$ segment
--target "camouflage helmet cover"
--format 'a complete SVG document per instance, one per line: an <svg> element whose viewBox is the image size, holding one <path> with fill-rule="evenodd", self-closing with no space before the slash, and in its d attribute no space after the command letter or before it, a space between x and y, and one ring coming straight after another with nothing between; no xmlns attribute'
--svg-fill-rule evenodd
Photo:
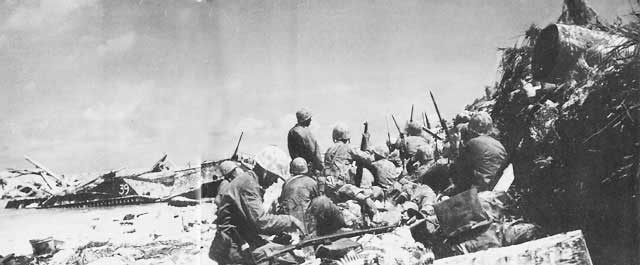
<svg viewBox="0 0 640 265"><path fill-rule="evenodd" d="M290 171L292 175L304 174L308 172L308 167L307 163L305 159L301 157L296 157L298 158L293 159L290 164Z"/></svg>
<svg viewBox="0 0 640 265"><path fill-rule="evenodd" d="M421 134L422 132L422 127L418 122L414 121L412 122L407 122L405 129L406 133L409 135L413 136L417 136Z"/></svg>
<svg viewBox="0 0 640 265"><path fill-rule="evenodd" d="M333 129L332 134L332 138L334 141L337 140L346 140L350 139L350 134L349 129L345 124L339 123Z"/></svg>
<svg viewBox="0 0 640 265"><path fill-rule="evenodd" d="M415 156L417 159L422 160L429 161L434 159L434 155L433 148L429 145L422 145L417 148Z"/></svg>
<svg viewBox="0 0 640 265"><path fill-rule="evenodd" d="M373 153L381 157L386 158L389 156L389 148L385 145L378 145L373 148Z"/></svg>
<svg viewBox="0 0 640 265"><path fill-rule="evenodd" d="M473 114L468 124L468 128L469 130L479 134L487 134L492 130L493 126L493 122L491 116L486 112L483 111Z"/></svg>
<svg viewBox="0 0 640 265"><path fill-rule="evenodd" d="M230 160L227 160L220 163L220 171L223 176L226 176L231 173L234 169L238 168L238 163Z"/></svg>
<svg viewBox="0 0 640 265"><path fill-rule="evenodd" d="M287 180L289 176L289 167L290 159L288 155L281 149L275 146L271 145L261 150L255 157L256 163L269 172Z"/></svg>
<svg viewBox="0 0 640 265"><path fill-rule="evenodd" d="M296 118L298 123L300 123L310 119L312 117L312 113L307 109L303 108L296 112Z"/></svg>

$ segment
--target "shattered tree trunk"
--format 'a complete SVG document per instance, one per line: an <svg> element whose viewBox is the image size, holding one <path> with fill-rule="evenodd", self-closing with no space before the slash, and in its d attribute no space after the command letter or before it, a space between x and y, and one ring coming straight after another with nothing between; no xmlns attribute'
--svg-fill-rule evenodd
<svg viewBox="0 0 640 265"><path fill-rule="evenodd" d="M437 260L433 263L436 265L485 265L502 264L507 265L511 264L526 265L541 264L570 265L591 265L592 263L587 246L582 233L580 230L570 232L556 235L517 245L493 249Z"/></svg>
<svg viewBox="0 0 640 265"><path fill-rule="evenodd" d="M534 79L550 83L556 83L565 81L570 75L572 71L585 66L581 61L583 58L588 67L592 67L603 62L614 48L623 44L627 39L623 37L596 30L591 30L580 26L560 24L551 24L542 30L539 35L535 44L532 59L532 70ZM630 56L635 51L634 47L619 51L615 51L614 58L622 58Z"/></svg>

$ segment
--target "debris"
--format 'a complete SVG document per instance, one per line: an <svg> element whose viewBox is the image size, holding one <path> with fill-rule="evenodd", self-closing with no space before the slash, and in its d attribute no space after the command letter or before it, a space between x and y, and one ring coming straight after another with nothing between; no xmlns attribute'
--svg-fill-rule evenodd
<svg viewBox="0 0 640 265"><path fill-rule="evenodd" d="M168 205L176 207L180 207L193 206L198 205L200 202L197 200L195 200L180 196L172 198L168 201Z"/></svg>
<svg viewBox="0 0 640 265"><path fill-rule="evenodd" d="M542 261L549 264L558 264L591 265L592 263L587 246L581 230L570 232L540 239L516 245L500 248L491 249L474 253L436 260L433 264L438 265L461 264L459 265L472 264L518 264L523 265L534 264L538 264Z"/></svg>
<svg viewBox="0 0 640 265"><path fill-rule="evenodd" d="M51 237L46 237L48 238L41 239L37 239L29 240L30 245L31 244L33 251L33 255L36 256L54 255L56 252L60 250L60 246L64 243L62 241L56 240Z"/></svg>

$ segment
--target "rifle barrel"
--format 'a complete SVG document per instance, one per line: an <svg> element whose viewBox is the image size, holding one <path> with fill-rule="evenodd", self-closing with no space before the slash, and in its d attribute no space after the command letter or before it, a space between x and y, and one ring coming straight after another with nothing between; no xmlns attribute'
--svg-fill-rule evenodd
<svg viewBox="0 0 640 265"><path fill-rule="evenodd" d="M425 127L422 127L422 131L423 130L429 134L431 135L438 140L444 140L444 139L436 134L436 133Z"/></svg>
<svg viewBox="0 0 640 265"><path fill-rule="evenodd" d="M236 157L238 152L239 146L241 142L243 135L243 131L241 131L241 134L238 141L233 154L231 158L234 159L232 158Z"/></svg>
<svg viewBox="0 0 640 265"><path fill-rule="evenodd" d="M304 240L294 245L285 246L285 247L270 254L264 259L270 259L287 252L297 249L309 246L317 245L332 241L343 238L348 238L362 235L367 234L384 233L389 232L398 227L398 225L394 225L392 226L387 226L367 229L351 231L328 235L322 236L317 237Z"/></svg>
<svg viewBox="0 0 640 265"><path fill-rule="evenodd" d="M395 118L393 114L391 116L398 131L401 136L403 134L398 124L396 119Z"/></svg>
<svg viewBox="0 0 640 265"><path fill-rule="evenodd" d="M443 120L437 104L432 92L430 91L429 93L433 103L435 109L437 114L440 121L441 126L444 131L448 139L449 137L449 133L447 128L446 121Z"/></svg>

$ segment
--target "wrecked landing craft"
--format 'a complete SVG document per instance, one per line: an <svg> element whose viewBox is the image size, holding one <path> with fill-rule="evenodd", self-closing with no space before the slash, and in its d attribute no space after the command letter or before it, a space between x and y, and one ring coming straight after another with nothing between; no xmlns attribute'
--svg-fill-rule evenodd
<svg viewBox="0 0 640 265"><path fill-rule="evenodd" d="M137 204L162 202L176 194L181 194L199 188L202 182L200 174L199 167L179 170L172 170L165 154L149 171L128 173L121 169L109 172L84 183L77 181L69 181L63 177L58 176L36 162L28 158L26 159L37 168L34 170L21 170L9 169L9 172L14 174L13 178L29 175L39 176L42 181L30 183L23 181L2 197L9 200L4 208L65 208L96 207Z"/></svg>

